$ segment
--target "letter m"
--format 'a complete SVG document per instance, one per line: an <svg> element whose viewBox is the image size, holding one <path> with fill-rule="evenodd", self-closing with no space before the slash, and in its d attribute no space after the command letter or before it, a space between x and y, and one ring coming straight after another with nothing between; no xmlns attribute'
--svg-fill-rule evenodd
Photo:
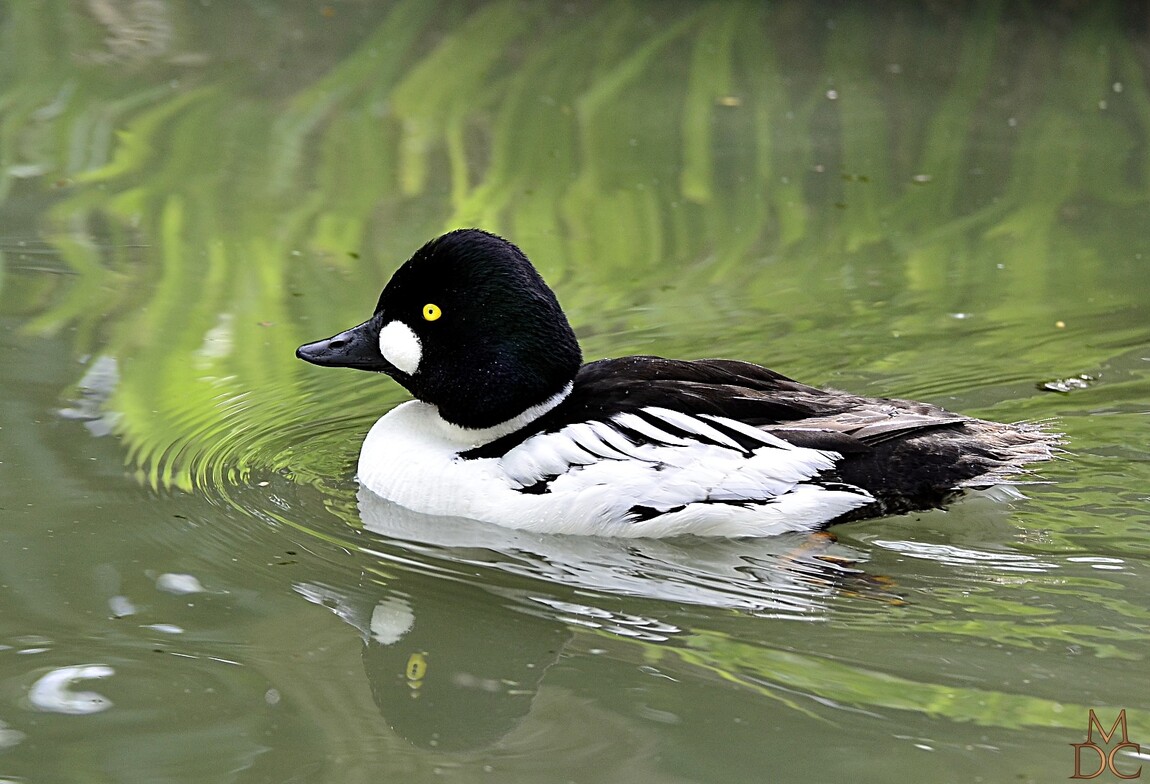
<svg viewBox="0 0 1150 784"><path fill-rule="evenodd" d="M1119 713L1115 721L1109 731L1104 730L1102 725L1098 720L1094 710L1090 708L1089 713L1088 733L1087 742L1091 744L1095 743L1093 736L1094 730L1097 729L1101 738L1101 744L1106 745L1110 744L1113 737L1116 731L1121 727L1121 740L1123 744L1128 743L1126 710L1122 709Z"/></svg>

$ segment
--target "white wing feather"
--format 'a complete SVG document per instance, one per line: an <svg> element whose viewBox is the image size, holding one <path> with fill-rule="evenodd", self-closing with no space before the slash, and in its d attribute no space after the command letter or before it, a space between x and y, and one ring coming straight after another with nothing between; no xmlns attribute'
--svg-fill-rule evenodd
<svg viewBox="0 0 1150 784"><path fill-rule="evenodd" d="M596 422L571 424L556 432L534 435L502 457L501 465L513 487L524 488L542 481L550 483L548 492L573 498L593 488L610 487L622 508L643 507L662 512L679 510L692 504L754 502L780 502L803 486L811 488L793 499L805 513L810 512L808 498L812 490L848 509L874 500L862 490L831 491L811 482L819 473L832 468L840 456L833 452L798 447L743 423L720 417L706 416L711 422L753 438L763 445L749 453L733 439L702 419L666 409L652 408L643 411L673 426L676 430L697 435L700 440L685 438L662 430L640 415L632 413L617 415L611 421L655 442L635 443L610 423Z"/></svg>
<svg viewBox="0 0 1150 784"><path fill-rule="evenodd" d="M672 410L659 407L647 407L644 411L657 417L682 430L696 434L719 444L741 451L742 449L736 441L703 421L693 416Z"/></svg>

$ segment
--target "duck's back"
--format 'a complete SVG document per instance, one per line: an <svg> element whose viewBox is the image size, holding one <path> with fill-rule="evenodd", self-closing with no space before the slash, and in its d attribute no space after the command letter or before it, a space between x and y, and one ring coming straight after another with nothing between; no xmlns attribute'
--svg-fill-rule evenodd
<svg viewBox="0 0 1150 784"><path fill-rule="evenodd" d="M822 521L820 525L939 506L966 489L994 486L1020 479L1027 463L1049 459L1058 437L1031 424L1001 424L959 415L929 404L893 399L875 399L807 386L768 369L749 363L727 360L670 360L646 355L596 361L583 366L565 403L524 429L467 453L475 458L503 455L535 435L558 432L574 422L607 423L634 442L668 441L660 433L678 441L714 445L720 430L724 447L733 443L749 455L763 447L762 432L794 447L831 454L834 467L813 472L808 481L828 490L859 489L874 499Z"/></svg>

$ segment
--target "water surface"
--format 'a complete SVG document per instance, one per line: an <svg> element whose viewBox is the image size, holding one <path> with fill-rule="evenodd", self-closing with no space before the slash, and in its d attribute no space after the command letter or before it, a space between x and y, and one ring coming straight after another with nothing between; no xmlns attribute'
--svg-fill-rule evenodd
<svg viewBox="0 0 1150 784"><path fill-rule="evenodd" d="M1145 18L1134 6L1100 3L1055 12L1038 3L919 9L896 4L582 3L67 3L12 0L0 22L0 781L311 782L482 780L538 782L1045 781L1068 778L1092 708L1106 727L1125 709L1131 742L1150 743L1150 693L1145 684L1150 588L1150 309L1146 289L1150 116ZM535 260L568 311L589 359L630 353L747 358L813 384L920 399L996 420L1051 420L1068 448L1017 501L971 498L949 510L849 524L824 535L753 541L627 541L542 536L408 514L358 491L352 473L362 433L405 393L386 378L311 368L293 358L294 347L365 319L389 274L428 237L467 224L509 235ZM1142 761L1120 753L1115 765L1129 775Z"/></svg>

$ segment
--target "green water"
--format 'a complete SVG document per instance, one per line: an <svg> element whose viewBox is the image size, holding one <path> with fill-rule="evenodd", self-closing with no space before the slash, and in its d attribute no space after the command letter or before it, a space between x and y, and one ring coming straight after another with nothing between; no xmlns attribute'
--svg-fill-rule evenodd
<svg viewBox="0 0 1150 784"><path fill-rule="evenodd" d="M1150 513L1150 33L1138 4L934 4L424 2L245 3L9 0L0 18L0 782L530 782L1055 781L1069 778L1093 708L1106 730L1124 709L1131 742L1150 745ZM306 367L293 348L365 319L390 272L430 236L466 224L501 232L522 246L556 290L590 358L637 353L748 358L810 383L928 401L999 420L1053 420L1068 449L1018 501L971 498L948 511L843 525L828 539L633 542L534 536L458 521L420 519L357 492L352 472L362 434L404 393L386 378ZM1148 758L1117 754L1117 771L1130 776ZM1039 388L1066 379L1083 382L1064 394Z"/></svg>

